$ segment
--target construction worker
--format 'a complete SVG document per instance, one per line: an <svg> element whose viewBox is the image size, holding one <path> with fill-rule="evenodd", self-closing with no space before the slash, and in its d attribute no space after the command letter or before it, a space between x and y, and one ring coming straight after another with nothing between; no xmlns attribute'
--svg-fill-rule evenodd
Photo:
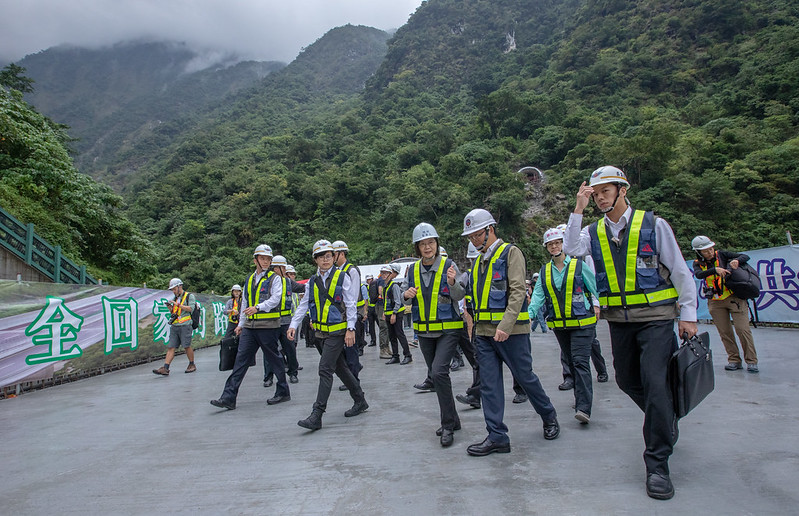
<svg viewBox="0 0 799 516"><path fill-rule="evenodd" d="M232 337L235 333L235 329L238 325L239 319L239 315L241 308L241 301L242 289L240 285L237 284L232 286L231 291L231 298L227 301L223 312L228 318L228 326L224 338Z"/></svg>
<svg viewBox="0 0 799 516"><path fill-rule="evenodd" d="M297 358L296 343L287 339L287 331L292 317L293 297L294 293L304 292L304 286L290 279L286 273L288 264L285 258L281 255L274 255L272 262L272 270L279 277L282 284L282 298L280 302L280 326L281 330L279 340L286 364L289 383L298 383L298 376L299 364ZM273 374L269 363L265 358L264 363L265 378L263 386L268 387L272 385Z"/></svg>
<svg viewBox="0 0 799 516"><path fill-rule="evenodd" d="M388 331L388 337L391 343L392 355L391 359L386 363L387 365L396 364L406 365L412 362L412 358L407 338L404 331L403 324L403 319L405 311L400 284L394 281L400 271L400 266L397 264L390 264L380 271L388 270L387 283L384 292L384 317L387 323ZM399 358L399 345L402 346L404 356L401 362Z"/></svg>
<svg viewBox="0 0 799 516"><path fill-rule="evenodd" d="M153 370L153 374L168 376L170 371L170 365L173 360L178 347L183 346L189 363L184 373L191 373L196 371L196 366L194 362L194 352L191 346L193 329L191 317L193 310L197 309L195 296L183 290L183 282L178 278L170 279L169 287L175 298L166 301L172 315L169 339L164 366Z"/></svg>
<svg viewBox="0 0 799 516"><path fill-rule="evenodd" d="M267 245L258 245L254 251L253 258L256 269L245 284L242 298L242 309L239 324L235 331L239 338L239 345L233 369L227 380L221 398L209 401L214 406L231 410L235 410L238 391L251 362L260 347L277 380L276 394L267 400L267 404L272 405L291 400L290 392L286 377L283 360L278 349L280 330L280 304L282 299L283 286L279 276L268 270L271 264L273 255L271 247Z"/></svg>
<svg viewBox="0 0 799 516"><path fill-rule="evenodd" d="M367 313L368 331L370 339L369 347L375 347L377 343L376 323L377 321L376 311L377 295L377 286L373 275L370 274L366 275L367 303ZM374 296L373 293L373 283L374 285Z"/></svg>
<svg viewBox="0 0 799 516"><path fill-rule="evenodd" d="M419 342L439 404L441 426L436 432L440 437L440 446L447 447L454 443L454 432L461 428L454 400L449 372L450 362L457 348L464 325L457 302L464 298L465 290L456 280L460 272L453 261L440 254L439 235L433 226L427 223L420 223L413 230L412 238L416 253L420 260L410 265L406 273L408 288L403 293L403 298L411 300L411 310L414 330L418 335Z"/></svg>
<svg viewBox="0 0 799 516"><path fill-rule="evenodd" d="M381 267L378 277L373 281L372 288L370 292L370 298L374 297L376 292L375 305L375 314L379 330L379 359L388 359L392 358L392 353L390 347L388 328L388 324L384 315L384 296L389 275L390 275L392 270L389 265Z"/></svg>
<svg viewBox="0 0 799 516"><path fill-rule="evenodd" d="M543 419L544 438L548 440L556 439L560 431L556 412L532 368L531 350L525 285L526 273L525 259L520 249L497 238L496 222L491 214L483 209L474 209L465 216L462 235L467 237L480 253L469 278L475 313L474 337L481 380L481 400L488 436L481 442L468 447L466 452L477 457L495 453L510 453L510 443L504 421L504 394L502 372L502 363L506 364L536 411Z"/></svg>
<svg viewBox="0 0 799 516"><path fill-rule="evenodd" d="M672 229L665 220L643 210L635 210L630 207L626 195L630 185L623 171L614 166L603 166L592 173L588 184L582 183L577 194L574 212L570 216L564 240L564 252L573 256L592 255L595 264L601 316L608 321L617 384L644 412L643 432L645 445L644 458L647 473L646 493L654 499L670 499L675 491L669 475L668 461L678 434L677 421L667 375L669 359L678 346L674 330L675 318L679 315L679 334L689 337L696 335L696 289L692 275L683 258ZM605 217L581 229L584 210L592 198Z"/></svg>
<svg viewBox="0 0 799 516"><path fill-rule="evenodd" d="M334 254L334 265L344 273L350 276L350 280L352 284L357 286L356 321L355 325L356 335L356 345L351 347L345 347L343 351L349 368L356 380L359 380L359 372L363 367L359 360L359 356L362 352L365 341L363 337L363 319L365 315L366 306L366 302L362 295L359 269L349 262L347 257L349 250L347 245L344 241L338 240L332 243ZM347 386L343 385L338 389L345 390Z"/></svg>
<svg viewBox="0 0 799 516"><path fill-rule="evenodd" d="M567 256L563 253L563 231L557 228L551 228L544 233L543 244L552 257L550 262L542 266L528 309L531 318L535 317L542 306L546 307L547 325L554 332L561 349L561 356L566 356L571 377L574 381L575 417L582 424L588 424L591 416L593 390L590 365L591 347L595 334L595 329L599 308L595 309L587 292L591 293L595 299L597 295L594 273L581 259Z"/></svg>
<svg viewBox="0 0 799 516"><path fill-rule="evenodd" d="M354 405L344 413L345 417L357 416L369 408L359 383L348 367L343 352L344 347L353 347L355 343L356 306L358 297L359 283L353 283L350 276L334 266L334 249L328 240L319 240L313 245L312 255L318 270L306 283L304 295L291 321L287 335L290 340L294 340L298 326L307 311L310 315L312 328L321 348L321 355L319 365L319 375L320 379L316 401L308 418L298 421L299 426L313 431L322 428L322 416L326 409L332 386L333 372L342 380L354 401Z"/></svg>

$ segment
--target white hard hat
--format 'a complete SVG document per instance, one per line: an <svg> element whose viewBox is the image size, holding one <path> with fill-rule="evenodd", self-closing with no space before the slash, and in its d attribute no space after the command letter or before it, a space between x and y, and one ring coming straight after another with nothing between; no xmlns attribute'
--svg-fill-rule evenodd
<svg viewBox="0 0 799 516"><path fill-rule="evenodd" d="M272 266L281 266L285 267L287 266L287 262L286 258L281 255L275 255L273 258L272 262Z"/></svg>
<svg viewBox="0 0 799 516"><path fill-rule="evenodd" d="M331 245L334 251L349 251L347 244L342 240L338 240L334 242Z"/></svg>
<svg viewBox="0 0 799 516"><path fill-rule="evenodd" d="M534 279L538 279L540 275L537 272L532 275L533 280Z"/></svg>
<svg viewBox="0 0 799 516"><path fill-rule="evenodd" d="M448 257L447 251L446 250L443 246L439 246L439 254L443 257Z"/></svg>
<svg viewBox="0 0 799 516"><path fill-rule="evenodd" d="M479 257L480 253L474 245L470 242L469 241L468 245L466 257L468 259L475 259Z"/></svg>
<svg viewBox="0 0 799 516"><path fill-rule="evenodd" d="M272 257L273 255L271 247L265 244L262 244L257 246L253 254L253 257L258 256L265 256Z"/></svg>
<svg viewBox="0 0 799 516"><path fill-rule="evenodd" d="M556 228L564 232L564 234L567 228L567 224L560 224L556 226Z"/></svg>
<svg viewBox="0 0 799 516"><path fill-rule="evenodd" d="M547 243L556 240L564 240L564 235L563 231L557 228L549 228L545 233L543 239L543 244L546 248Z"/></svg>
<svg viewBox="0 0 799 516"><path fill-rule="evenodd" d="M371 274L367 274L365 277L366 280L373 279L374 279L374 276Z"/></svg>
<svg viewBox="0 0 799 516"><path fill-rule="evenodd" d="M591 175L589 182L589 186L594 187L603 184L619 184L628 188L630 187L626 174L618 168L613 166L604 166L595 170Z"/></svg>
<svg viewBox="0 0 799 516"><path fill-rule="evenodd" d="M399 264L391 263L393 264L390 264L391 271L394 273L399 274L401 270Z"/></svg>
<svg viewBox="0 0 799 516"><path fill-rule="evenodd" d="M335 251L331 243L327 240L322 239L317 241L314 245L312 254L314 258L319 254L329 251Z"/></svg>
<svg viewBox="0 0 799 516"><path fill-rule="evenodd" d="M232 286L231 291L236 291L234 290L242 291L242 287L240 285L236 284Z"/></svg>
<svg viewBox="0 0 799 516"><path fill-rule="evenodd" d="M296 271L293 265L289 264L287 264L286 267L286 273L295 273L296 275Z"/></svg>
<svg viewBox="0 0 799 516"><path fill-rule="evenodd" d="M183 282L178 278L172 278L169 283L169 287L168 287L170 290L178 286L182 286Z"/></svg>
<svg viewBox="0 0 799 516"><path fill-rule="evenodd" d="M698 251L711 248L715 246L715 243L708 238L709 237L703 235L699 235L694 238L691 243L693 250Z"/></svg>
<svg viewBox="0 0 799 516"><path fill-rule="evenodd" d="M496 225L496 222L491 214L487 210L481 209L474 209L465 216L463 230L461 236L466 236L492 225Z"/></svg>
<svg viewBox="0 0 799 516"><path fill-rule="evenodd" d="M428 238L440 238L436 230L432 225L428 223L422 222L414 228L412 236L412 240L414 244Z"/></svg>
<svg viewBox="0 0 799 516"><path fill-rule="evenodd" d="M380 272L382 273L384 272L391 273L393 272L393 268L389 265L385 265L381 267Z"/></svg>

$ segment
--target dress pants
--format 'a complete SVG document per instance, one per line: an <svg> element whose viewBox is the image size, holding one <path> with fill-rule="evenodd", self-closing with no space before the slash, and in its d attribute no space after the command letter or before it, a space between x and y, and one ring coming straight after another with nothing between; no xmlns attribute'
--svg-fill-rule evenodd
<svg viewBox="0 0 799 516"><path fill-rule="evenodd" d="M239 345L233 369L226 382L221 398L229 402L235 403L240 385L244 378L251 362L259 348L263 350L265 358L271 365L277 380L275 396L288 396L290 393L283 364L283 360L278 350L278 343L280 328L258 329L243 328L239 338Z"/></svg>
<svg viewBox="0 0 799 516"><path fill-rule="evenodd" d="M471 366L473 377L472 385L466 389L466 394L480 399L480 378L479 367L476 356L476 349L474 343L470 338L467 330L465 327L460 334L459 346L460 344L464 356Z"/></svg>
<svg viewBox="0 0 799 516"><path fill-rule="evenodd" d="M607 368L605 360L601 352L601 347L600 343L596 337L596 326L594 326L594 335L591 347L591 359L597 374L607 374ZM572 379L567 356L562 351L561 354L560 359L562 366L562 373L564 381L567 381Z"/></svg>
<svg viewBox="0 0 799 516"><path fill-rule="evenodd" d="M674 319L656 321L624 323L608 321L609 325L616 381L620 389L630 397L644 413L643 433L645 445L644 460L648 473L669 474L668 460L673 450L673 432L676 420L668 377L668 365L671 355L677 348L677 339L674 329Z"/></svg>
<svg viewBox="0 0 799 516"><path fill-rule="evenodd" d="M568 356L568 367L574 383L575 411L581 411L591 416L593 390L590 362L592 342L595 337L595 325L590 327L570 329L553 329L561 349L561 357Z"/></svg>
<svg viewBox="0 0 799 516"><path fill-rule="evenodd" d="M377 316L376 315L376 307L370 306L367 312L368 331L370 338L370 345L375 346L377 342L376 323Z"/></svg>
<svg viewBox="0 0 799 516"><path fill-rule="evenodd" d="M438 337L434 338L427 337L425 333L419 333L419 346L429 370L431 379L437 396L440 409L441 426L447 430L454 430L459 421L454 399L450 375L450 364L459 340L459 333L444 333Z"/></svg>
<svg viewBox="0 0 799 516"><path fill-rule="evenodd" d="M397 314L394 325L387 321L388 335L391 345L392 357L399 357L399 345L401 345L405 357L410 357L411 354L403 326L404 314Z"/></svg>
<svg viewBox="0 0 799 516"><path fill-rule="evenodd" d="M317 396L313 408L325 411L332 387L334 373L339 377L348 389L353 400L357 402L364 399L364 394L359 383L353 375L346 362L343 351L346 346L343 333L336 335L327 335L316 339L321 349L321 354L318 371L320 379Z"/></svg>
<svg viewBox="0 0 799 516"><path fill-rule="evenodd" d="M507 426L503 423L505 402L502 365L506 364L526 393L531 404L546 423L556 419L556 412L539 379L532 369L531 345L528 333L510 335L506 341L498 342L492 337L476 335L475 340L480 371L482 407L489 439L496 443L508 443Z"/></svg>
<svg viewBox="0 0 799 516"><path fill-rule="evenodd" d="M710 314L720 336L728 356L728 362L740 364L742 361L733 331L733 326L740 342L746 364L757 364L758 361L751 329L749 325L749 309L746 301L734 296L730 296L722 300L708 300L708 307Z"/></svg>
<svg viewBox="0 0 799 516"><path fill-rule="evenodd" d="M388 322L384 318L384 310L381 299L376 306L376 315L379 328L379 347L381 354L390 354Z"/></svg>
<svg viewBox="0 0 799 516"><path fill-rule="evenodd" d="M285 357L285 364L287 367L287 374L290 376L297 375L299 366L297 356L296 346L295 342L289 340L287 336L287 331L290 325L286 324L287 325L281 325L280 332L279 341ZM264 371L265 375L264 379L266 380L272 377L273 371L271 365L264 354Z"/></svg>

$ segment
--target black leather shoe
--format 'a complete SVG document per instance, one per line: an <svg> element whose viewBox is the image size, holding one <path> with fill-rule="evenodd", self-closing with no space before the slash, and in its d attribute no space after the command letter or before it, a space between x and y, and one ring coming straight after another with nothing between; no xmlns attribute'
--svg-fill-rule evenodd
<svg viewBox="0 0 799 516"><path fill-rule="evenodd" d="M282 396L277 395L273 397L268 399L267 402L268 405L273 405L284 402L290 401L291 399L290 395L286 395Z"/></svg>
<svg viewBox="0 0 799 516"><path fill-rule="evenodd" d="M511 449L509 443L496 443L487 438L481 443L470 445L467 449L467 454L474 456L484 456L493 453L510 453Z"/></svg>
<svg viewBox="0 0 799 516"><path fill-rule="evenodd" d="M442 447L448 447L452 445L454 441L454 432L450 430L445 430L440 437L440 443Z"/></svg>
<svg viewBox="0 0 799 516"><path fill-rule="evenodd" d="M528 396L525 394L520 393L515 395L512 401L512 403L517 404L524 403L528 401Z"/></svg>
<svg viewBox="0 0 799 516"><path fill-rule="evenodd" d="M434 391L434 387L432 383L427 380L424 381L424 382L417 384L414 385L414 388L423 391L427 392Z"/></svg>
<svg viewBox="0 0 799 516"><path fill-rule="evenodd" d="M211 400L210 403L212 405L219 408L224 408L230 410L235 410L236 406L235 404L221 398L217 400Z"/></svg>
<svg viewBox="0 0 799 516"><path fill-rule="evenodd" d="M400 365L406 365L412 362L412 357L410 356L405 356L400 363Z"/></svg>
<svg viewBox="0 0 799 516"><path fill-rule="evenodd" d="M457 358L453 358L451 361L450 366L450 370L453 371L457 371L461 366L458 361Z"/></svg>
<svg viewBox="0 0 799 516"><path fill-rule="evenodd" d="M442 436L443 432L443 427L439 427L436 431L436 436ZM457 431L461 430L461 423L459 422L454 426L453 431Z"/></svg>
<svg viewBox="0 0 799 516"><path fill-rule="evenodd" d="M289 375L289 382L294 384L298 383L298 378L297 374L292 374L294 375Z"/></svg>
<svg viewBox="0 0 799 516"><path fill-rule="evenodd" d="M557 419L548 422L544 422L543 426L545 439L550 440L554 440L559 436L560 428Z"/></svg>
<svg viewBox="0 0 799 516"><path fill-rule="evenodd" d="M346 387L347 386L343 384L338 387L339 391L346 391L349 389Z"/></svg>
<svg viewBox="0 0 799 516"><path fill-rule="evenodd" d="M472 408L479 409L481 408L481 402L480 398L478 398L472 395L464 395L458 394L456 396L456 400L464 404L470 405Z"/></svg>
<svg viewBox="0 0 799 516"><path fill-rule="evenodd" d="M400 363L400 359L397 357L392 357L391 359L386 362L386 365L396 364Z"/></svg>
<svg viewBox="0 0 799 516"><path fill-rule="evenodd" d="M263 386L266 388L271 387L273 384L273 379L268 379L263 382Z"/></svg>
<svg viewBox="0 0 799 516"><path fill-rule="evenodd" d="M646 486L646 491L648 496L655 499L664 500L671 499L674 495L674 489L671 481L668 475L666 475L655 473L651 473L647 475Z"/></svg>
<svg viewBox="0 0 799 516"><path fill-rule="evenodd" d="M376 346L376 342L370 342L372 343L368 344L368 347L374 347Z"/></svg>
<svg viewBox="0 0 799 516"><path fill-rule="evenodd" d="M571 380L566 380L558 386L558 390L565 391L573 389L574 385L573 381Z"/></svg>
<svg viewBox="0 0 799 516"><path fill-rule="evenodd" d="M597 375L597 382L602 383L608 382L609 378L608 374L606 373L601 373Z"/></svg>
<svg viewBox="0 0 799 516"><path fill-rule="evenodd" d="M366 411L369 407L365 400L360 400L362 401L355 402L352 408L344 412L345 417L353 417L358 415Z"/></svg>

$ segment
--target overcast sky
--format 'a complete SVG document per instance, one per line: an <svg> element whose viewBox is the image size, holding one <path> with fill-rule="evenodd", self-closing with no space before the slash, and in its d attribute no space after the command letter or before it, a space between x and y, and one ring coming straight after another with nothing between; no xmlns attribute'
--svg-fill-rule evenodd
<svg viewBox="0 0 799 516"><path fill-rule="evenodd" d="M0 61L7 62L17 61L26 55L64 43L94 48L133 39L182 41L199 50L231 51L249 59L291 62L303 47L308 46L330 29L346 24L365 25L385 30L396 29L404 24L423 0L80 0L0 0Z"/></svg>

